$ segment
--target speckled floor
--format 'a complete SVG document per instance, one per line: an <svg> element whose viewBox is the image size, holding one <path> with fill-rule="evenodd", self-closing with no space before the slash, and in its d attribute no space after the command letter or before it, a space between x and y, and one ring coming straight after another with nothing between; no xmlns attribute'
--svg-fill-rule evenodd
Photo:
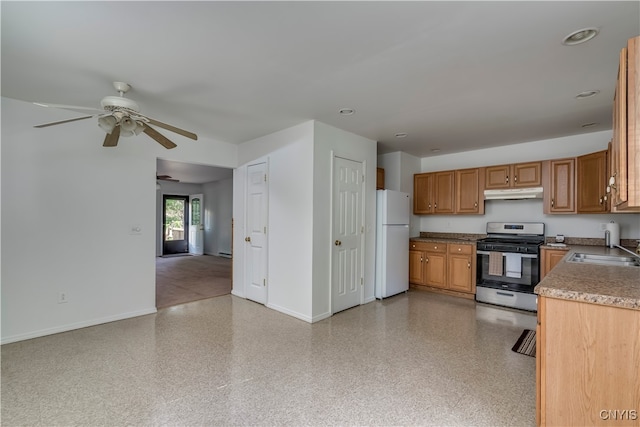
<svg viewBox="0 0 640 427"><path fill-rule="evenodd" d="M535 359L510 351L523 329L535 327L535 317L446 296L414 291L354 308L312 325L231 295L171 307L150 315L2 346L1 419L2 426L68 426L181 425L190 426L267 425L271 426L334 425L534 426L535 422Z"/></svg>

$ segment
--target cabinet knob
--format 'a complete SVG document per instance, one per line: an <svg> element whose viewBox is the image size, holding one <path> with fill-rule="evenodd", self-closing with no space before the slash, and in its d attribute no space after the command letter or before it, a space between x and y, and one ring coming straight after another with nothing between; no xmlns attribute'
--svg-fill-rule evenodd
<svg viewBox="0 0 640 427"><path fill-rule="evenodd" d="M412 247L415 248L415 244L412 244Z"/></svg>
<svg viewBox="0 0 640 427"><path fill-rule="evenodd" d="M472 263L468 262L468 268L471 268L471 264Z"/></svg>
<svg viewBox="0 0 640 427"><path fill-rule="evenodd" d="M553 209L554 205L554 199L551 199L551 206Z"/></svg>
<svg viewBox="0 0 640 427"><path fill-rule="evenodd" d="M602 198L604 197L600 197L599 202L601 204L603 204L604 199Z"/></svg>
<svg viewBox="0 0 640 427"><path fill-rule="evenodd" d="M505 183L509 184L507 183L509 183L509 178L507 174Z"/></svg>
<svg viewBox="0 0 640 427"><path fill-rule="evenodd" d="M458 248L459 253L461 250L461 248Z"/></svg>
<svg viewBox="0 0 640 427"><path fill-rule="evenodd" d="M474 202L474 207L478 207L478 202L476 202L478 201Z"/></svg>
<svg viewBox="0 0 640 427"><path fill-rule="evenodd" d="M437 250L439 248L437 246L433 246L435 247L433 248Z"/></svg>
<svg viewBox="0 0 640 427"><path fill-rule="evenodd" d="M426 261L428 264L429 260L427 256L425 259L425 263Z"/></svg>

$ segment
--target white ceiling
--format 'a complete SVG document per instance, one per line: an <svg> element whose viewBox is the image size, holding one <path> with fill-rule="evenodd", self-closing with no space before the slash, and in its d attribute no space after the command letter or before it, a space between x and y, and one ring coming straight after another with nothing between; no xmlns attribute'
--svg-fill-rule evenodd
<svg viewBox="0 0 640 427"><path fill-rule="evenodd" d="M377 141L379 153L401 150L420 157L470 150L611 129L612 101L620 51L627 39L640 34L640 1L500 2L1 2L2 96L23 100L96 107L105 95L116 95L111 82L126 81L134 88L126 95L140 104L142 113L199 134L201 142L212 139L241 143L308 120L315 119ZM560 44L564 36L583 27L599 27L600 35L585 44L570 47ZM600 90L596 97L579 100L574 96L586 90ZM353 116L340 116L337 110L347 107L357 110ZM177 134L162 132L179 144L185 139ZM101 132L96 126L96 143L102 143ZM85 122L64 124L71 130ZM400 132L409 134L401 140L393 136ZM598 123L588 128L580 127L587 123Z"/></svg>

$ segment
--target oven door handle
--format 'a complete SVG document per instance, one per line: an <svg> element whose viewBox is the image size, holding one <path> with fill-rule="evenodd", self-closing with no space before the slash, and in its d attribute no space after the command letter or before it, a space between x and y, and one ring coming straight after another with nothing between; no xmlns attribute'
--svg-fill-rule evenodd
<svg viewBox="0 0 640 427"><path fill-rule="evenodd" d="M536 254L519 254L523 258L538 258L538 255ZM488 251L477 251L475 252L479 255L488 255L491 253ZM517 254L519 253L515 252L502 252L503 256L507 253L512 253ZM501 251L497 251L495 252L499 252Z"/></svg>

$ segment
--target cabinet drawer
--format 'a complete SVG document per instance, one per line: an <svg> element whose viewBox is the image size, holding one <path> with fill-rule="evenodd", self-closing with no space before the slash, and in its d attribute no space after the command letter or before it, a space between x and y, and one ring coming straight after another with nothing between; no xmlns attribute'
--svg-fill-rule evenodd
<svg viewBox="0 0 640 427"><path fill-rule="evenodd" d="M449 253L464 254L468 254L468 255L472 254L473 250L473 246L469 244L448 244L448 247Z"/></svg>
<svg viewBox="0 0 640 427"><path fill-rule="evenodd" d="M419 250L431 252L446 252L447 247L447 243L433 242L415 242L411 241L409 247L410 250Z"/></svg>

